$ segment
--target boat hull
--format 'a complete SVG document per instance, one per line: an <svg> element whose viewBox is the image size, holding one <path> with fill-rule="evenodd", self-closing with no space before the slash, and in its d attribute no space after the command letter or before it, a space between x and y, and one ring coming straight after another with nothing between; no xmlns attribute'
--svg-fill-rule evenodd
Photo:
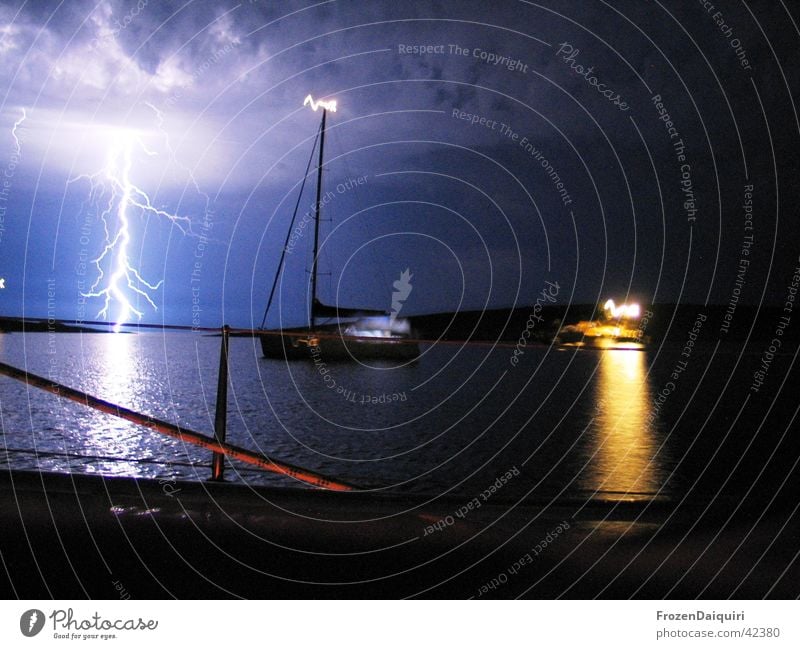
<svg viewBox="0 0 800 649"><path fill-rule="evenodd" d="M305 331L288 331L284 332L270 332L260 335L263 357L284 360L304 360L318 362L330 362L380 360L397 360L408 361L416 359L420 352L418 344L409 340L397 337L351 337L328 331L313 332Z"/></svg>
<svg viewBox="0 0 800 649"><path fill-rule="evenodd" d="M800 570L796 560L797 542L775 543L795 519L790 499L768 501L767 492L735 500L717 494L709 500L701 495L678 502L657 499L638 502L597 498L538 498L533 493L520 502L490 500L440 533L433 528L464 504L464 495L395 493L382 489L348 493L218 482L193 482L110 476L3 470L0 476L0 552L6 567L0 571L0 594L5 599L118 599L132 596L143 599L252 598L256 599L517 598L554 599L567 593L576 598L677 598L795 598ZM533 562L511 576L508 569L550 535L558 538ZM728 561L739 538L748 539L737 561ZM693 566L688 580L686 569L654 570L654 566L676 564ZM496 589L487 587L498 574L508 574L507 583Z"/></svg>

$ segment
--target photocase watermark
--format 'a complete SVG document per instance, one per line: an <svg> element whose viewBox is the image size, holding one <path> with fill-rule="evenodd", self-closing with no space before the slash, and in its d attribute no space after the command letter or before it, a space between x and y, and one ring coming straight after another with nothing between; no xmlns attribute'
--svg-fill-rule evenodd
<svg viewBox="0 0 800 649"><path fill-rule="evenodd" d="M91 262L88 249L91 239L94 223L94 217L86 213L79 229L79 240L80 248L78 252L78 260L75 266L76 280L76 285L78 293L76 300L76 320L79 324L85 321L87 300L86 294L87 288L85 279L88 267Z"/></svg>
<svg viewBox="0 0 800 649"><path fill-rule="evenodd" d="M676 160L680 165L679 169L681 176L680 185L683 196L683 207L686 213L687 222L693 224L696 220L697 209L692 178L692 169L687 159L686 146L673 120L664 103L660 94L656 94L651 97L651 102L656 110L659 120L663 122L671 142Z"/></svg>
<svg viewBox="0 0 800 649"><path fill-rule="evenodd" d="M474 498L460 507L451 514L444 516L424 529L422 536L427 536L443 530L455 524L457 518L466 518L467 514L478 509L494 495L509 483L510 481L518 476L520 472L516 464L500 476L490 485Z"/></svg>
<svg viewBox="0 0 800 649"><path fill-rule="evenodd" d="M159 620L138 618L107 618L96 612L91 616L86 618L76 616L72 608L66 609L55 609L48 615L38 609L31 609L24 612L20 618L20 632L27 637L32 637L38 634L43 630L48 618L52 624L52 635L53 639L70 640L106 640L117 639L120 632L140 632L155 631L159 624ZM124 590L118 581L111 582L118 591ZM125 600L129 597L120 597Z"/></svg>
<svg viewBox="0 0 800 649"><path fill-rule="evenodd" d="M55 317L56 313L56 282L55 278L49 278L47 282L47 353L49 358L48 367L48 378L53 382L57 377L57 364L56 323Z"/></svg>
<svg viewBox="0 0 800 649"><path fill-rule="evenodd" d="M771 364L783 343L783 336L790 324L800 284L800 257L787 286L787 291L784 298L782 312L773 331L773 337L761 356L759 369L754 372L750 390L755 393L759 391L769 371Z"/></svg>
<svg viewBox="0 0 800 649"><path fill-rule="evenodd" d="M715 11L715 6L708 0L699 0L702 6L711 17L712 20L723 35L728 41L729 46L733 49L741 67L746 70L751 71L753 69L748 58L748 55L739 38L734 37L733 29L727 22L721 11Z"/></svg>
<svg viewBox="0 0 800 649"><path fill-rule="evenodd" d="M523 136L519 141L519 145L537 162L538 162L547 175L558 192L564 206L570 205L573 201L560 176L555 168L541 150L530 141L527 136ZM516 141L519 135L508 128L505 135Z"/></svg>
<svg viewBox="0 0 800 649"><path fill-rule="evenodd" d="M519 362L519 356L524 355L524 349L527 345L538 323L545 322L541 312L543 306L548 303L554 303L559 292L560 288L558 282L552 282L546 280L545 285L537 298L526 322L526 327L521 333L511 357L509 359L512 366L516 367Z"/></svg>
<svg viewBox="0 0 800 649"><path fill-rule="evenodd" d="M707 316L700 311L697 315L691 330L687 334L687 338L682 348L681 355L687 361L679 361L679 363L687 363L693 351L703 325L707 319ZM685 364L683 368L685 370Z"/></svg>
<svg viewBox="0 0 800 649"><path fill-rule="evenodd" d="M562 42L555 56L560 56L563 62L567 64L573 72L584 79L590 87L594 87L598 92L621 111L628 111L630 107L625 101L622 101L620 94L612 89L607 88L607 84L600 82L594 71L594 65L587 68L577 62L577 58L581 51L568 42Z"/></svg>
<svg viewBox="0 0 800 649"><path fill-rule="evenodd" d="M148 0L139 0L125 15L122 20L116 19L114 22L117 28L117 33L127 28L148 4Z"/></svg>
<svg viewBox="0 0 800 649"><path fill-rule="evenodd" d="M237 48L240 44L239 39L233 39L218 49L208 56L198 65L193 70L190 77L190 85L194 85L211 67L217 65L220 61ZM164 102L166 107L171 107L179 101L183 95L183 90L177 87Z"/></svg>
<svg viewBox="0 0 800 649"><path fill-rule="evenodd" d="M573 202L568 190L555 168L541 150L526 136L522 136L509 125L476 113L470 113L459 108L453 108L451 116L456 119L468 122L472 125L476 125L496 132L502 137L507 138L521 147L543 168L558 192L564 206L568 205Z"/></svg>
<svg viewBox="0 0 800 649"><path fill-rule="evenodd" d="M749 258L754 241L753 229L753 198L754 184L745 184L744 189L744 194L742 206L743 214L743 237L740 249L740 256L738 270L734 284L723 318L720 328L720 333L728 333L741 293L750 264Z"/></svg>
<svg viewBox="0 0 800 649"><path fill-rule="evenodd" d="M203 219L200 224L200 228L194 254L194 259L190 277L191 299L191 314L192 330L197 331L200 326L201 322L202 309L201 304L201 280L202 276L203 260L208 244L211 231L214 225L214 212L209 205L204 213Z"/></svg>
<svg viewBox="0 0 800 649"><path fill-rule="evenodd" d="M106 31L98 38L93 38L90 42L89 46L91 50L97 50L106 47L112 42L116 42L117 36L129 26L149 4L148 0L140 0L120 19L114 19L113 23L114 27Z"/></svg>
<svg viewBox="0 0 800 649"><path fill-rule="evenodd" d="M350 178L337 184L335 188L335 192L331 190L326 191L320 198L320 210L328 205L340 195L344 194L366 184L368 180L368 175L363 175L354 178ZM314 223L316 212L316 203L314 202L304 214L300 221L294 228L287 243L285 251L288 254L292 254L298 242L304 235L309 224Z"/></svg>
<svg viewBox="0 0 800 649"><path fill-rule="evenodd" d="M30 609L22 614L20 618L20 632L26 637L34 637L43 629L45 622L45 615L40 609Z"/></svg>
<svg viewBox="0 0 800 649"><path fill-rule="evenodd" d="M114 587L118 595L120 600L130 600L131 596L120 580L113 580L111 583Z"/></svg>
<svg viewBox="0 0 800 649"><path fill-rule="evenodd" d="M404 44L397 44L398 54L405 55L421 55L444 54L446 53L446 45L442 44L416 44L412 45Z"/></svg>
<svg viewBox="0 0 800 649"><path fill-rule="evenodd" d="M383 405L407 401L407 395L405 391L376 394L361 393L338 383L327 364L322 358L322 348L318 345L313 345L308 348L315 368L322 378L324 385L348 402L364 405Z"/></svg>
<svg viewBox="0 0 800 649"><path fill-rule="evenodd" d="M702 328L708 317L700 311L696 317L692 327L687 333L687 337L683 345L681 352L681 357L674 366L670 374L670 380L666 382L662 388L653 399L653 406L645 421L647 427L651 427L655 419L659 416L664 405L672 394L676 391L678 382L688 367L693 350Z"/></svg>
<svg viewBox="0 0 800 649"><path fill-rule="evenodd" d="M548 547L552 546L555 542L565 531L570 529L570 523L564 520L546 534L542 539L504 571L500 573L494 578L482 585L478 591L477 597L480 597L508 583L510 577L515 576L526 566L532 564Z"/></svg>
<svg viewBox="0 0 800 649"><path fill-rule="evenodd" d="M501 122L476 113L472 113L456 108L452 108L452 118L469 122L472 126L477 125L486 128L490 130L502 132L509 127L502 122Z"/></svg>
<svg viewBox="0 0 800 649"><path fill-rule="evenodd" d="M169 497L173 497L183 489L179 488L176 488L177 483L177 479L174 477L167 478L162 478L158 480L158 484L161 486L163 493ZM166 464L167 469L171 469L173 466L169 463Z"/></svg>
<svg viewBox="0 0 800 649"><path fill-rule="evenodd" d="M400 274L399 279L393 282L393 288L390 321L390 325L394 324L403 306L403 304L408 298L413 288L410 281L413 276L408 268Z"/></svg>
<svg viewBox="0 0 800 649"><path fill-rule="evenodd" d="M478 495L454 511L452 515L448 515L441 518L430 525L426 526L423 532L423 537L443 530L455 523L455 518L464 519L469 513L478 509L494 495L510 482L513 478L521 475L519 470L515 465L505 473L496 478L492 484Z"/></svg>
<svg viewBox="0 0 800 649"><path fill-rule="evenodd" d="M450 54L460 56L473 58L489 65L505 67L509 71L527 74L528 68L528 64L519 59L478 48L463 47L456 44L448 44L448 49Z"/></svg>
<svg viewBox="0 0 800 649"><path fill-rule="evenodd" d="M529 65L520 59L490 51L477 47L472 48L456 44L398 44L397 49L399 55L447 55L471 58L488 65L504 67L509 71L527 74Z"/></svg>

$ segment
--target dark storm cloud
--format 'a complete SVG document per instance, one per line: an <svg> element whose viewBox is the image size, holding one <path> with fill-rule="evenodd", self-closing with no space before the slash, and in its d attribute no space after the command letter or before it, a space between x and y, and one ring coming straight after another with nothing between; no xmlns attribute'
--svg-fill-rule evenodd
<svg viewBox="0 0 800 649"><path fill-rule="evenodd" d="M160 202L200 218L198 193L183 171L187 167L215 203L218 254L206 276L262 277L272 273L319 119L301 106L304 95L337 96L340 108L329 122L330 182L367 172L372 180L358 193L340 199L328 209L335 219L367 206L394 202L393 210L376 210L370 235L417 227L464 255L470 306L483 304L488 270L465 223L472 224L493 252L495 306L506 306L517 298L529 301L547 273L575 287L575 299L587 302L631 290L642 300L726 301L741 247L740 204L744 185L754 183L759 200L759 253L754 256L746 300L758 302L765 282L769 299L780 299L782 274L796 255L777 232L777 213L794 204L798 129L790 90L798 85L797 31L783 6L720 4L721 19L698 3L444 2L137 2L6 3L0 6L0 115L6 133L26 107L28 133L14 197L28 214L36 191L66 216L78 213L82 186L65 186L66 178L93 170L103 157L108 127L140 128L153 146L160 143L155 107L176 149L177 172L163 155L137 167L137 180L157 189ZM658 94L685 146L697 219L691 220L674 142L652 99ZM455 268L429 250L396 262L435 282L437 263L448 278ZM183 278L194 244L181 238L166 255L163 273ZM445 308L456 294L443 285L429 291L420 309ZM357 247L367 225L352 229L334 259ZM32 210L44 233L54 214ZM6 255L20 257L8 233L3 244ZM749 57L751 69L744 69L733 43ZM68 230L50 245L69 247ZM464 216L462 226L453 221L448 208ZM378 302L382 287L364 288ZM522 278L518 273L517 242L523 262Z"/></svg>

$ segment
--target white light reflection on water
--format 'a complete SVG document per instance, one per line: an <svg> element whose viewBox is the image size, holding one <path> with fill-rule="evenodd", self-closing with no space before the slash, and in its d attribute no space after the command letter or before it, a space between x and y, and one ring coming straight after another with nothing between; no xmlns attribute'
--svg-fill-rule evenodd
<svg viewBox="0 0 800 649"><path fill-rule="evenodd" d="M135 357L135 335L124 333L97 334L100 344L89 391L114 404L127 404L131 402L132 396L142 392L141 378L138 374L137 361ZM96 424L91 427L90 439L86 440L84 449L110 456L125 458L136 458L141 453L140 442L141 433L131 425L119 419L102 415L96 417ZM86 464L85 471L92 473L112 473L125 474L138 470L135 462L116 461L108 462L99 461ZM79 445L81 440L75 440Z"/></svg>
<svg viewBox="0 0 800 649"><path fill-rule="evenodd" d="M136 383L138 372L132 350L134 335L123 333L111 333L102 336L103 346L103 352L99 365L100 372L98 390L104 394L106 399L114 403L123 403L130 400L131 394L135 394L137 390Z"/></svg>

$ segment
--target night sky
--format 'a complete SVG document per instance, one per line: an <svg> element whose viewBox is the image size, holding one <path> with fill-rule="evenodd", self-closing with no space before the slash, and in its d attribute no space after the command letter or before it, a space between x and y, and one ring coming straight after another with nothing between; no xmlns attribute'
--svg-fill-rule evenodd
<svg viewBox="0 0 800 649"><path fill-rule="evenodd" d="M783 304L798 258L798 190L800 31L798 6L780 1L562 2L399 2L393 1L139 2L2 2L0 18L0 315L93 320L104 307L103 289L119 274L105 317L119 319L122 295L149 323L258 326L321 118L302 102L307 95L338 101L338 112L328 114L320 282L321 297L329 304L389 309L394 281L409 268L413 289L404 305L406 315L530 305L548 281L559 285L558 302L590 303L628 297L645 303L728 304L735 289L741 304ZM281 287L282 324L302 323L311 261L310 228L305 228L288 257ZM313 163L297 220L312 208L314 183ZM118 206L127 199L125 227ZM279 324L277 309L267 323Z"/></svg>

